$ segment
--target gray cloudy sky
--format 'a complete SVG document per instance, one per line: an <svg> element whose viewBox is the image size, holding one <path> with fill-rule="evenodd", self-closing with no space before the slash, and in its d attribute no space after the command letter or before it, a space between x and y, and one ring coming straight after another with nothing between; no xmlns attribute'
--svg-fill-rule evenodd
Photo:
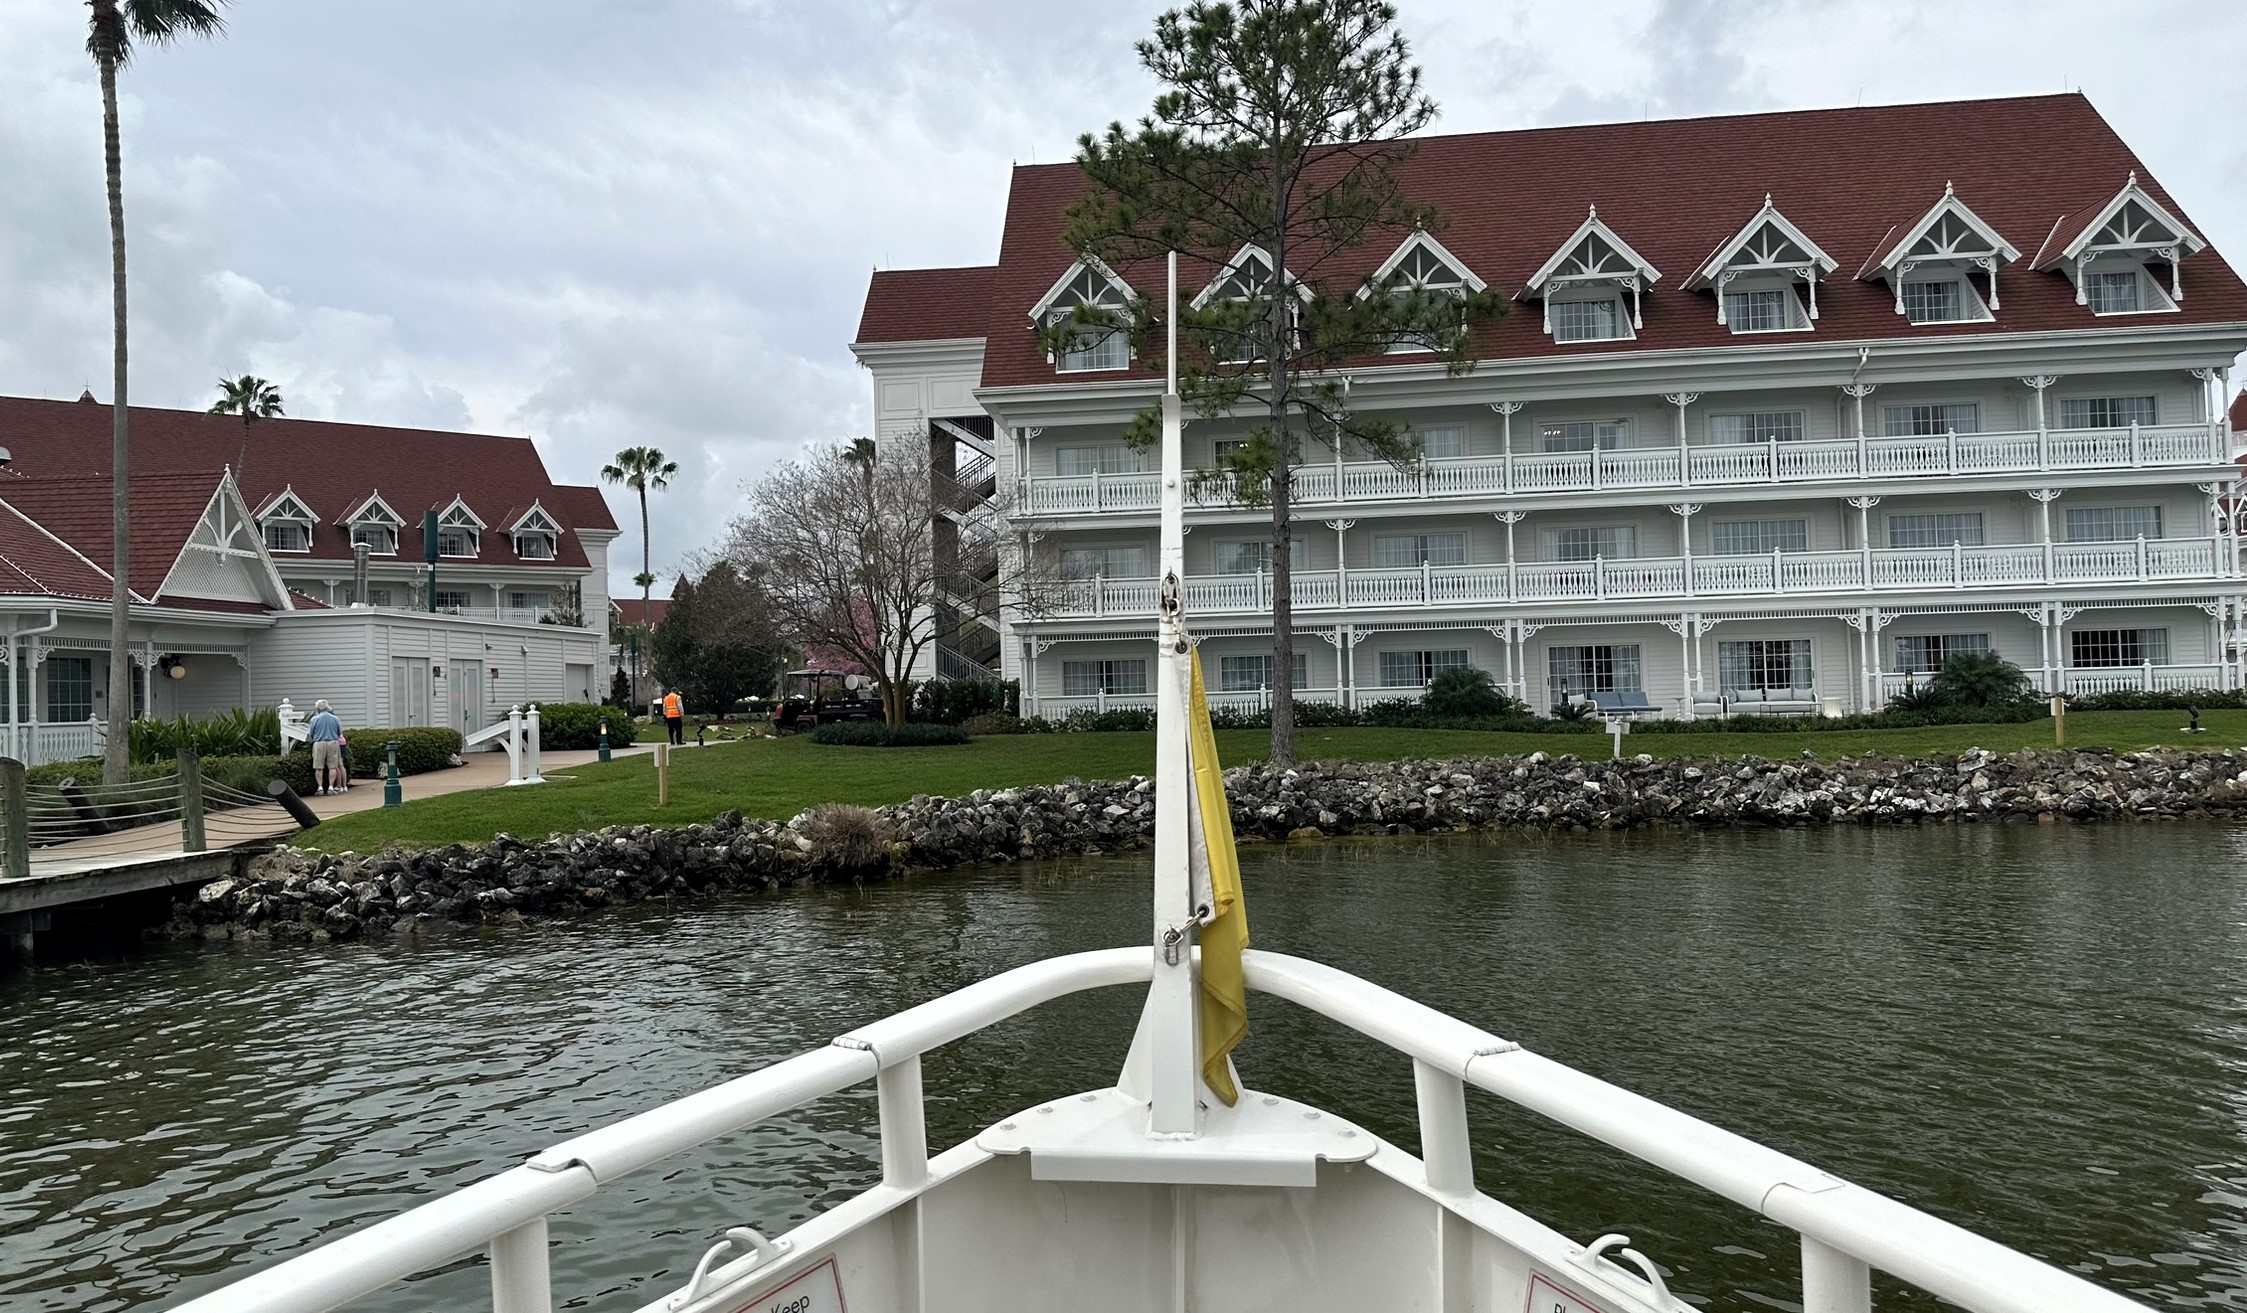
<svg viewBox="0 0 2247 1313"><path fill-rule="evenodd" d="M134 283L134 400L200 408L220 375L254 371L282 385L295 415L533 435L557 479L586 483L619 446L654 443L682 464L680 483L656 504L655 569L716 538L747 480L805 444L868 431L869 385L846 351L870 268L979 263L995 258L1009 162L1064 160L1078 131L1143 111L1153 94L1129 50L1162 5L1012 0L449 0L240 0L224 41L147 52L124 77L126 188ZM1401 0L1402 18L1450 131L2084 89L2221 249L2247 251L2247 6L2232 0L1919 0ZM77 0L0 0L0 394L108 397L108 305L98 97ZM626 558L612 572L621 589L639 564Z"/></svg>

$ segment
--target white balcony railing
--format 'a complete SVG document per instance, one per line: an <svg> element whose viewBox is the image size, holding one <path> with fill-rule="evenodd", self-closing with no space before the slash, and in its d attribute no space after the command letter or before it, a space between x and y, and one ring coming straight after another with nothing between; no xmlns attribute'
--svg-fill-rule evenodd
<svg viewBox="0 0 2247 1313"><path fill-rule="evenodd" d="M1124 709L1155 709L1157 697L1151 693L1105 693L1090 695L1044 696L1035 698L1036 714L1049 719L1059 719L1078 709L1095 712ZM1206 700L1213 709L1227 708L1250 712L1268 711L1273 703L1269 688L1249 691L1208 691ZM1296 688L1293 695L1294 702L1339 705L1344 701L1342 690L1335 688ZM1406 690L1416 695L1420 689Z"/></svg>
<svg viewBox="0 0 2247 1313"><path fill-rule="evenodd" d="M452 606L438 606L434 613L468 619L509 624L527 625L552 623L547 619L555 613L551 607L520 607ZM387 612L414 614L430 614L425 608L375 605L372 609Z"/></svg>
<svg viewBox="0 0 2247 1313"><path fill-rule="evenodd" d="M2106 667L2070 667L2058 672L2061 691L2077 696L2124 691L2169 692L2230 689L2237 682L2231 668L2220 664L2159 664L2147 663ZM1901 673L1889 672L1881 676L1883 698L1892 698L1912 686L1924 687L1934 676L1932 672ZM2031 679L2041 684L2045 677L2032 666L2027 668Z"/></svg>
<svg viewBox="0 0 2247 1313"><path fill-rule="evenodd" d="M1743 444L1670 446L1435 459L1402 469L1380 461L1306 465L1296 470L1294 502L1308 506L1655 488L1689 488L2222 465L2232 460L2229 438L2220 424L2192 424ZM1074 515L1113 511L1153 511L1158 507L1159 475L1148 473L1032 477L1024 481L1021 501L1027 515ZM1229 484L1218 480L1198 490L1202 506L1230 502Z"/></svg>
<svg viewBox="0 0 2247 1313"><path fill-rule="evenodd" d="M1874 549L1711 556L1293 572L1294 611L1513 603L1683 599L2200 580L2231 577L2230 539L2207 537L2106 542ZM1158 584L1154 579L1093 579L1061 585L1040 599L1040 614L1053 618L1153 618ZM1185 583L1185 606L1189 615L1269 613L1273 605L1269 574L1190 576Z"/></svg>

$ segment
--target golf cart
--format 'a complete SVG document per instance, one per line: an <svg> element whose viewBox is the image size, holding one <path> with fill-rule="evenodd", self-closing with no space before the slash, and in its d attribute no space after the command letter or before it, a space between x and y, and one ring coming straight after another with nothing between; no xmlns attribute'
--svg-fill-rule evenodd
<svg viewBox="0 0 2247 1313"><path fill-rule="evenodd" d="M878 697L870 696L867 676L817 669L787 671L783 676L781 694L772 711L776 733L784 735L814 728L821 724L843 721L881 719L882 709Z"/></svg>

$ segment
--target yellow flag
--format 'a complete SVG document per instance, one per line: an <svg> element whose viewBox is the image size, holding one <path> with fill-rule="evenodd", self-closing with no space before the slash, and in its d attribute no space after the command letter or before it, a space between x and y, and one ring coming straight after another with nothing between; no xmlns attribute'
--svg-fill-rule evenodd
<svg viewBox="0 0 2247 1313"><path fill-rule="evenodd" d="M1238 1098L1228 1056L1248 1033L1242 951L1250 944L1236 848L1197 649L1191 656L1189 731L1195 806L1206 864L1212 920L1201 929L1200 1027L1203 1077L1210 1090L1230 1107Z"/></svg>

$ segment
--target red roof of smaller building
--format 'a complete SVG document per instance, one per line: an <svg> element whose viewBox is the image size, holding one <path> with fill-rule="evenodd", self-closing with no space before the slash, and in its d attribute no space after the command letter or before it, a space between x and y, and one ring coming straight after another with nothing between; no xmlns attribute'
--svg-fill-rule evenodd
<svg viewBox="0 0 2247 1313"><path fill-rule="evenodd" d="M872 276L856 339L860 343L981 338L988 332L987 294L996 266L877 271Z"/></svg>
<svg viewBox="0 0 2247 1313"><path fill-rule="evenodd" d="M2234 399L2229 410L2230 425L2235 432L2247 432L2247 390L2243 390L2241 394Z"/></svg>
<svg viewBox="0 0 2247 1313"><path fill-rule="evenodd" d="M136 473L130 481L130 589L141 598L154 598L223 479L222 470L195 472ZM17 477L0 479L0 499L84 556L103 573L102 595L107 596L112 560L112 493L107 475L96 477Z"/></svg>
<svg viewBox="0 0 2247 1313"><path fill-rule="evenodd" d="M625 626L635 626L645 622L655 626L661 623L668 608L668 599L650 599L644 606L639 598L619 598L613 600L613 605L617 608L619 621Z"/></svg>

